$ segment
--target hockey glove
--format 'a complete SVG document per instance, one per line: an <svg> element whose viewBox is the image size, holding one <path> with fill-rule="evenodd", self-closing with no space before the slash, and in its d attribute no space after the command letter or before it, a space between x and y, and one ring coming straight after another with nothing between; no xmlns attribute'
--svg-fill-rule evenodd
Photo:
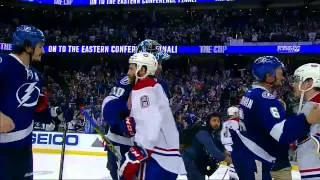
<svg viewBox="0 0 320 180"><path fill-rule="evenodd" d="M142 162L148 158L148 152L144 149L140 147L136 146L132 146L122 159L120 168L119 173L120 176L122 180L133 180L137 173L138 173L141 163Z"/></svg>
<svg viewBox="0 0 320 180"><path fill-rule="evenodd" d="M136 126L135 121L133 117L127 117L124 122L125 130L125 135L129 137L133 137L134 136L136 132L135 126L135 124Z"/></svg>

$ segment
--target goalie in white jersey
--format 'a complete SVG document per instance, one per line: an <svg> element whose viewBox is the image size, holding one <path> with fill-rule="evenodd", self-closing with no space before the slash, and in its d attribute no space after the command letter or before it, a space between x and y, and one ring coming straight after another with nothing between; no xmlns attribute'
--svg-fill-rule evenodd
<svg viewBox="0 0 320 180"><path fill-rule="evenodd" d="M186 174L186 173L183 161L179 152L179 136L172 113L170 108L168 99L161 85L154 78L158 63L154 55L145 52L132 55L129 60L129 66L128 75L130 79L134 84L131 96L131 103L132 103L130 116L134 119L136 125L135 127L134 144L126 154L122 161L120 172L121 178L125 180L131 180L137 177L138 179L155 180L173 180L177 178L178 174Z"/></svg>
<svg viewBox="0 0 320 180"><path fill-rule="evenodd" d="M320 64L309 63L299 67L295 72L291 82L294 89L295 96L300 98L299 111L304 113L308 115L312 107L316 104L320 105ZM299 138L298 142L297 155L297 160L302 180L303 179L320 179L320 156L319 152L320 126L319 124L315 124L310 126L310 134L307 136Z"/></svg>

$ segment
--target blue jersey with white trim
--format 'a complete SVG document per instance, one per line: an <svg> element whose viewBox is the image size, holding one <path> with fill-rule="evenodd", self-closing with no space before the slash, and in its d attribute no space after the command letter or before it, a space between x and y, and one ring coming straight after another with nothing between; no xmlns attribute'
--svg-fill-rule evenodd
<svg viewBox="0 0 320 180"><path fill-rule="evenodd" d="M106 123L110 126L110 131L118 135L124 136L124 122L125 118L129 116L130 112L127 105L127 101L121 98L116 97L111 95L106 97L103 102L102 109L103 118Z"/></svg>
<svg viewBox="0 0 320 180"><path fill-rule="evenodd" d="M1 101L0 106L0 111L11 118L15 124L15 128L11 132L7 133L0 133L0 149L5 148L28 148L32 147L32 133L33 117L38 101L38 99L41 93L41 84L39 75L37 71L33 68L29 66L25 66L18 57L13 54L7 55L0 55L0 81L1 85L0 92L0 97Z"/></svg>
<svg viewBox="0 0 320 180"><path fill-rule="evenodd" d="M236 133L232 130L232 137L239 136L245 146L255 154L267 160L274 159L269 157L279 158L283 155L276 148L281 144L288 144L294 142L298 138L308 133L310 125L307 123L305 115L303 114L291 117L286 117L286 113L285 110L277 99L264 88L260 86L253 86L253 88L245 93L240 103L240 115L242 120L246 127L246 131Z"/></svg>
<svg viewBox="0 0 320 180"><path fill-rule="evenodd" d="M129 79L128 76L124 76L126 77L121 77L116 86L113 87L109 95L103 100L102 109L102 113L104 121L110 126L110 128L108 132L107 137L112 141L119 144L131 146L132 145L131 138L127 137L126 136L126 132L125 118L129 116L130 112L127 102L132 89L132 87L129 83Z"/></svg>

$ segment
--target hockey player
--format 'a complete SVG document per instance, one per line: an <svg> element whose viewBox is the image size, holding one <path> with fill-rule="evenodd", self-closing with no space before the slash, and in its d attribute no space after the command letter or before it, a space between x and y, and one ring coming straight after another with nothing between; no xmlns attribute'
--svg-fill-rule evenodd
<svg viewBox="0 0 320 180"><path fill-rule="evenodd" d="M228 120L224 122L222 127L221 136L222 143L229 152L232 152L232 139L229 130L230 129L238 130L243 131L244 129L243 125L241 125L239 114L239 108L235 107L236 106L232 106L227 109L228 119ZM241 130L240 129L241 126Z"/></svg>
<svg viewBox="0 0 320 180"><path fill-rule="evenodd" d="M133 123L131 118L123 119L128 116L129 116L129 110L124 100L128 100L129 95L131 91L131 86L128 82L128 76L119 82L117 86L112 89L110 96L106 97L104 103L107 106L103 106L104 118L111 127L107 135L107 136L112 142L121 152L117 153L122 155L133 145L130 138L131 136L129 131L134 132L134 126L129 126ZM143 41L139 44L137 48L137 52L147 52L151 53L155 55L158 62L157 74L160 75L162 69L161 62L169 59L170 56L166 53L155 48L160 45L160 44L155 41L147 39ZM116 157L110 152L108 152L108 164L107 166L110 171L111 175L113 179L117 179L117 172L118 168L117 161ZM161 84L165 91L168 97L169 91L166 82L160 79L156 80ZM120 93L124 93L116 95L115 93ZM127 129L126 126L130 127L132 128ZM126 113L127 116L123 117ZM113 117L117 115L117 118ZM126 90L122 91L121 89Z"/></svg>
<svg viewBox="0 0 320 180"><path fill-rule="evenodd" d="M240 111L240 118L244 123L246 130L242 132L238 131L230 130L233 143L232 159L237 173L240 179L252 180L256 179L271 180L271 176L270 172L276 158L282 155L277 150L279 143L286 144L290 144L298 138L308 134L310 126L310 124L315 124L320 122L320 109L317 107L312 107L307 117L305 114L301 114L291 117L286 117L284 109L280 103L271 93L274 88L282 85L282 81L284 80L283 71L284 66L276 57L270 56L264 56L255 60L252 66L252 73L257 82L253 85L252 89L248 90L241 99L239 113Z"/></svg>
<svg viewBox="0 0 320 180"><path fill-rule="evenodd" d="M315 104L319 106L320 102L320 64L312 63L308 63L297 68L294 73L292 84L294 89L294 93L297 98L300 98L299 111L309 115L310 109ZM320 179L320 159L319 152L320 128L320 124L315 124L310 127L310 132L309 134L298 139L297 160L302 180L303 179Z"/></svg>
<svg viewBox="0 0 320 180"><path fill-rule="evenodd" d="M131 96L132 106L130 116L135 120L136 128L136 133L134 137L134 144L126 154L122 161L120 172L121 177L125 180L131 180L137 175L138 179L155 180L164 180L162 179L171 180L176 179L178 174L185 174L185 170L183 161L179 152L179 136L172 113L170 109L168 100L161 85L156 82L154 78L157 68L157 61L153 54L147 53L136 53L130 57L128 75L131 81L134 85Z"/></svg>
<svg viewBox="0 0 320 180"><path fill-rule="evenodd" d="M227 109L228 119L228 120L223 123L221 134L221 139L222 143L225 147L226 150L231 153L232 151L232 144L233 144L231 135L229 131L229 129L231 129L241 131L245 130L245 129L242 122L240 122L239 112L239 108L235 107L236 106L232 106ZM235 179L235 180L239 179L239 178L235 171L233 164L230 164L229 167L228 172L229 170L229 175L230 179Z"/></svg>
<svg viewBox="0 0 320 180"><path fill-rule="evenodd" d="M42 93L41 81L39 73L29 64L34 61L40 61L43 54L44 36L40 30L32 26L23 25L18 27L13 35L13 53L6 55L0 55L0 81L1 85L0 92L0 97L1 101L0 106L0 180L24 180L33 179L32 140L33 120L51 122L50 110L48 108L48 99Z"/></svg>
<svg viewBox="0 0 320 180"><path fill-rule="evenodd" d="M109 95L104 100L102 106L102 113L104 121L108 124L110 128L107 134L107 137L115 147L118 151L118 154L123 155L126 153L133 144L130 138L135 134L134 129L134 122L132 118L127 118L130 113L127 103L129 95L131 92L132 86L129 82L128 75L119 80L115 87L113 87ZM108 151L108 159L107 168L109 169L111 176L113 180L118 180L118 165L121 159L117 159L117 157L110 151Z"/></svg>

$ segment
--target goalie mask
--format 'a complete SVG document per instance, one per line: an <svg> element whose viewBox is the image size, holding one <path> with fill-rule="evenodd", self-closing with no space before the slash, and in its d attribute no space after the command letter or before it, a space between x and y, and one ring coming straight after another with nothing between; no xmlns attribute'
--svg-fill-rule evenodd
<svg viewBox="0 0 320 180"><path fill-rule="evenodd" d="M137 46L136 53L141 52L147 52L153 54L159 63L160 62L165 61L169 59L170 57L170 55L162 50L160 50L161 44L160 45L157 41L149 39L147 39L143 41Z"/></svg>
<svg viewBox="0 0 320 180"><path fill-rule="evenodd" d="M129 64L136 64L137 69L136 70L135 75L137 79L143 79L150 75L153 76L155 75L157 69L158 63L154 55L150 53L144 52L139 52L141 53L136 53L132 55L129 59ZM139 76L138 72L142 69L143 65L144 66L146 67L146 72L143 76Z"/></svg>
<svg viewBox="0 0 320 180"><path fill-rule="evenodd" d="M320 64L313 63L309 63L301 66L295 70L293 77L291 77L290 82L292 85L296 85L298 90L301 92L299 106L299 111L301 111L305 92L307 92L316 87L320 88ZM302 88L304 82L311 79L313 80L312 83L310 87L306 89Z"/></svg>

